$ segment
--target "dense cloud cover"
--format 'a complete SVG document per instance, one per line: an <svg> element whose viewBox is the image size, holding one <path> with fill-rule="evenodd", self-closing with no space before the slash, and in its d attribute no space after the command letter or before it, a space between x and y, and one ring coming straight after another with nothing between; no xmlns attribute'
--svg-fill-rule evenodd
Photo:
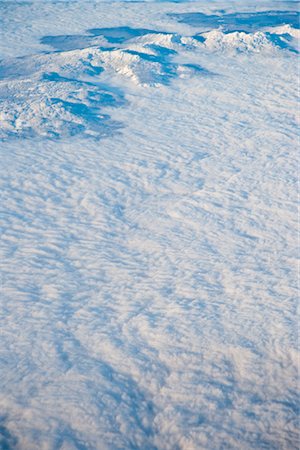
<svg viewBox="0 0 300 450"><path fill-rule="evenodd" d="M119 3L46 1L1 3L0 75L1 225L1 283L0 448L29 450L160 449L296 449L298 444L297 343L296 300L297 165L295 152L297 141L297 58L299 47L297 2L259 2Z"/></svg>

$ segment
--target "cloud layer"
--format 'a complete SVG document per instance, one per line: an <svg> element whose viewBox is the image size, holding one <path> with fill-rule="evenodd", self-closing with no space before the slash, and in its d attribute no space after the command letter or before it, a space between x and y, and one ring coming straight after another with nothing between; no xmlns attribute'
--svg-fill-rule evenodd
<svg viewBox="0 0 300 450"><path fill-rule="evenodd" d="M30 3L7 6L4 21L6 45L0 67L0 93L3 101L1 129L1 344L0 445L6 449L79 449L268 449L297 448L298 436L296 280L296 193L297 171L295 151L297 140L297 29L287 13L281 24L259 23L258 30L220 30L219 19L205 30L198 24L184 24L178 14L198 13L227 18L236 4L211 4L128 4L117 11L115 4L42 2L38 11ZM249 3L242 8L239 1L240 13L249 13Z"/></svg>

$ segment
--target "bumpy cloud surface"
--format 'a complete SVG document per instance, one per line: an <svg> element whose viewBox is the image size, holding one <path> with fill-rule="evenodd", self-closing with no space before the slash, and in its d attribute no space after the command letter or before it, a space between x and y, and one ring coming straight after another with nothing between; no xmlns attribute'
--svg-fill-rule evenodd
<svg viewBox="0 0 300 450"><path fill-rule="evenodd" d="M212 449L297 449L298 439L296 281L297 179L297 60L299 48L299 29L296 2L252 3L235 1L160 3L49 2L1 2L0 11L2 20L0 45L1 279L0 449L19 450Z"/></svg>

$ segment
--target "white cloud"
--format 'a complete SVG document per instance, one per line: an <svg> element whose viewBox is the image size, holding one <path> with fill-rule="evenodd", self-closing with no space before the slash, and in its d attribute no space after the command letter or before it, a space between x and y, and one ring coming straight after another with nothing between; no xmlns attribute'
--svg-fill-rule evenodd
<svg viewBox="0 0 300 450"><path fill-rule="evenodd" d="M209 31L205 42L194 38L204 31L177 22L166 13L196 11L200 4L117 4L99 3L68 3L46 2L35 8L29 3L16 5L13 14L8 4L5 19L6 49L1 65L0 93L2 97L1 188L1 391L0 446L19 449L214 449L295 448L297 440L297 424L296 257L295 240L297 224L296 213L297 76L296 53L269 43L269 34L294 34L290 29L277 27L252 33ZM57 45L80 45L80 49L57 49L38 42L44 36L89 36L88 28L131 26L151 30L155 29L168 34L149 33L117 43L114 50L104 52L93 38L55 40ZM99 115L107 118L104 128L97 129L92 139L86 139L96 107ZM82 130L70 137L65 121L81 124ZM217 33L222 43L222 50L207 45ZM216 4L207 1L202 9L213 14ZM57 140L47 138L50 127L61 137ZM163 81L171 68L174 74L167 84ZM34 129L34 137L25 137L27 128ZM69 103L85 105L76 111ZM227 12L238 5L230 2Z"/></svg>

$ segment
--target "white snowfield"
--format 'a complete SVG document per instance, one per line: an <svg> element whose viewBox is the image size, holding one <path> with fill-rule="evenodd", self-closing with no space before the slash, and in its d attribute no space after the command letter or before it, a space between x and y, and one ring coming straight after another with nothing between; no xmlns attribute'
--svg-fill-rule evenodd
<svg viewBox="0 0 300 450"><path fill-rule="evenodd" d="M0 202L1 245L0 450L224 450L299 449L298 339L297 332L297 148L299 144L299 112L297 103L299 35L299 16L296 2L203 1L186 3L148 2L51 1L0 2L0 102L1 197Z"/></svg>

